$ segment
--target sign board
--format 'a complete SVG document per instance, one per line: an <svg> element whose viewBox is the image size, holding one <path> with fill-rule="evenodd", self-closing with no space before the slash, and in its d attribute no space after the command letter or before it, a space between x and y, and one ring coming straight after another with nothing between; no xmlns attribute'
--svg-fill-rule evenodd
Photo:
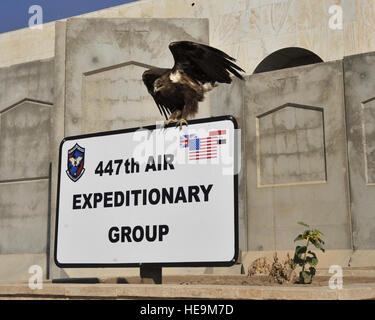
<svg viewBox="0 0 375 320"><path fill-rule="evenodd" d="M60 154L55 245L55 263L61 267L132 267L148 264L163 266L230 266L236 261L238 253L237 165L238 157L237 125L234 118L228 116L189 121L189 125L181 130L173 126L163 127L154 126L91 134L65 138L60 145Z"/></svg>

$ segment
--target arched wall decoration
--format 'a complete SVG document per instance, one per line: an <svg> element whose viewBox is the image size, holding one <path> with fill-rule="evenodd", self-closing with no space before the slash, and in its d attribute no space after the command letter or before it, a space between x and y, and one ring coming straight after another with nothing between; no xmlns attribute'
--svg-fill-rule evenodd
<svg viewBox="0 0 375 320"><path fill-rule="evenodd" d="M282 69L295 67L299 66L312 64L324 62L319 56L312 52L306 49L298 47L288 47L276 51L272 53L262 60L258 65L254 71L253 74L272 71Z"/></svg>

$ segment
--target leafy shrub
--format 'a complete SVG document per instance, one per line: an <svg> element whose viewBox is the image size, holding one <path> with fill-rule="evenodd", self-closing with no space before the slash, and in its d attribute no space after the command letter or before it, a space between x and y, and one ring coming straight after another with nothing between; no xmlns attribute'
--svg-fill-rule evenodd
<svg viewBox="0 0 375 320"><path fill-rule="evenodd" d="M300 246L296 246L295 253L292 264L294 270L298 266L302 267L302 271L300 271L299 276L299 283L307 284L311 283L314 276L316 272L316 267L318 263L318 259L315 253L308 249L310 244L314 245L318 249L319 249L323 252L326 250L323 248L324 242L321 238L322 234L319 230L315 229L311 229L310 226L302 222L297 223L308 228L303 233L298 235L294 241L306 241L305 245Z"/></svg>

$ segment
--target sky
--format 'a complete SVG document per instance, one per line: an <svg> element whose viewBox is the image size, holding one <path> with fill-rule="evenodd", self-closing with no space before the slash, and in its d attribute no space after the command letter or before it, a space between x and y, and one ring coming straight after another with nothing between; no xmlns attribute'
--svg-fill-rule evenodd
<svg viewBox="0 0 375 320"><path fill-rule="evenodd" d="M0 33L2 33L28 27L30 18L36 24L36 19L31 18L35 15L36 11L29 12L29 8L34 5L38 5L42 8L43 16L43 23L49 22L82 14L99 10L106 8L111 7L139 0L0 0Z"/></svg>

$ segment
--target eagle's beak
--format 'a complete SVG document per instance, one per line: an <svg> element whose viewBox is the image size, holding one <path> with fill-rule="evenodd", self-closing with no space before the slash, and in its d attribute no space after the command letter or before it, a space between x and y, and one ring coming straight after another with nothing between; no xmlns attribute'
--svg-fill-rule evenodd
<svg viewBox="0 0 375 320"><path fill-rule="evenodd" d="M154 94L158 92L159 90L160 92L161 87L154 87L153 90L154 90Z"/></svg>
<svg viewBox="0 0 375 320"><path fill-rule="evenodd" d="M161 88L164 86L161 84L154 84L153 88L154 94L161 90Z"/></svg>

